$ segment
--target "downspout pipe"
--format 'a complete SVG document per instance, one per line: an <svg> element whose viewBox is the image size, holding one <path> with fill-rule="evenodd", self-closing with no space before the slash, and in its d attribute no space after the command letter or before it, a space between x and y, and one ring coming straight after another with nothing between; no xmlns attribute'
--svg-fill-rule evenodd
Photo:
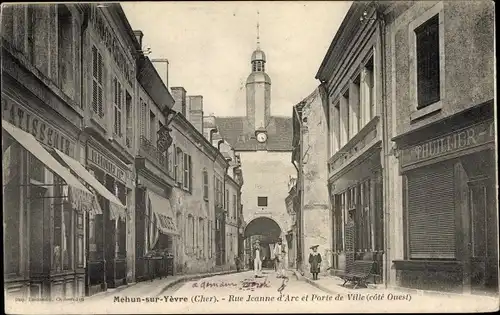
<svg viewBox="0 0 500 315"><path fill-rule="evenodd" d="M377 21L379 21L379 25L380 43L381 47L380 52L382 67L381 65L382 103L381 109L382 119L382 130L383 138L382 142L383 158L383 169L382 173L383 179L383 204L384 218L383 222L384 228L384 275L384 283L386 288L388 287L390 279L390 261L389 254L391 251L389 238L386 235L390 226L390 216L389 197L390 191L388 183L389 183L389 165L388 161L390 149L389 148L389 137L387 123L388 125L386 90L387 85L386 80L386 75L387 71L386 66L386 39L385 41L386 32L385 17L382 12L381 13L377 7Z"/></svg>

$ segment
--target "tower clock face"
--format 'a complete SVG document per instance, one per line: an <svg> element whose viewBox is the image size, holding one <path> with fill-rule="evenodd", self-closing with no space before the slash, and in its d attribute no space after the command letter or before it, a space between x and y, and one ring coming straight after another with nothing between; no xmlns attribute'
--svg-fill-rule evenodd
<svg viewBox="0 0 500 315"><path fill-rule="evenodd" d="M258 133L257 136L257 141L261 143L264 143L267 139L267 134L265 133Z"/></svg>

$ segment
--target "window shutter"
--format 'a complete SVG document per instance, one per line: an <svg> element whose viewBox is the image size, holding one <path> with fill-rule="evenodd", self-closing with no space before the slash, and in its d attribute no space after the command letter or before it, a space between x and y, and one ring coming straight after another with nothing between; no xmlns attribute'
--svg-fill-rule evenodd
<svg viewBox="0 0 500 315"><path fill-rule="evenodd" d="M444 259L455 258L455 218L454 195L453 168L451 164L440 164L437 166L420 169L408 173L407 178L407 184L408 225L409 247L408 251L410 258L439 258Z"/></svg>
<svg viewBox="0 0 500 315"><path fill-rule="evenodd" d="M192 161L191 156L188 156L188 170L189 186L189 191L192 191Z"/></svg>

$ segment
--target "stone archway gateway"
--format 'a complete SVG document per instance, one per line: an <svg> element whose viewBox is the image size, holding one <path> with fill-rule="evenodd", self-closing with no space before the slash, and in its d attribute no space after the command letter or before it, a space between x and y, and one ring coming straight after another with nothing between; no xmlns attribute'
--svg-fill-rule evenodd
<svg viewBox="0 0 500 315"><path fill-rule="evenodd" d="M274 245L278 240L282 234L282 230L276 221L267 217L257 217L247 224L244 232L245 242L245 249L248 259L251 260L251 256L253 245L258 239L262 248L262 256L264 257L263 266L265 268L274 268L271 259L272 250ZM253 262L248 261L250 267L253 266Z"/></svg>

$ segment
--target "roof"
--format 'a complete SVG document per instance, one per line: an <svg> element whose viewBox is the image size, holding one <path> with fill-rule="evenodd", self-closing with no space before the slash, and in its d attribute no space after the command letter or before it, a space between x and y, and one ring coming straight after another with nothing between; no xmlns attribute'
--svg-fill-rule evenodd
<svg viewBox="0 0 500 315"><path fill-rule="evenodd" d="M262 82L271 84L271 80L268 74L264 72L252 72L248 77L246 83L246 84L253 83L260 83Z"/></svg>
<svg viewBox="0 0 500 315"><path fill-rule="evenodd" d="M234 116L232 117L217 117L216 120L218 130L222 137L233 147L235 151L255 151L261 147L255 138L255 132L253 124L244 116ZM291 117L278 116L271 116L266 127L268 138L265 149L269 151L292 151L292 138L293 134L292 119Z"/></svg>
<svg viewBox="0 0 500 315"><path fill-rule="evenodd" d="M252 53L251 59L252 63L254 61L261 60L265 62L266 61L266 57L264 52L258 48Z"/></svg>

